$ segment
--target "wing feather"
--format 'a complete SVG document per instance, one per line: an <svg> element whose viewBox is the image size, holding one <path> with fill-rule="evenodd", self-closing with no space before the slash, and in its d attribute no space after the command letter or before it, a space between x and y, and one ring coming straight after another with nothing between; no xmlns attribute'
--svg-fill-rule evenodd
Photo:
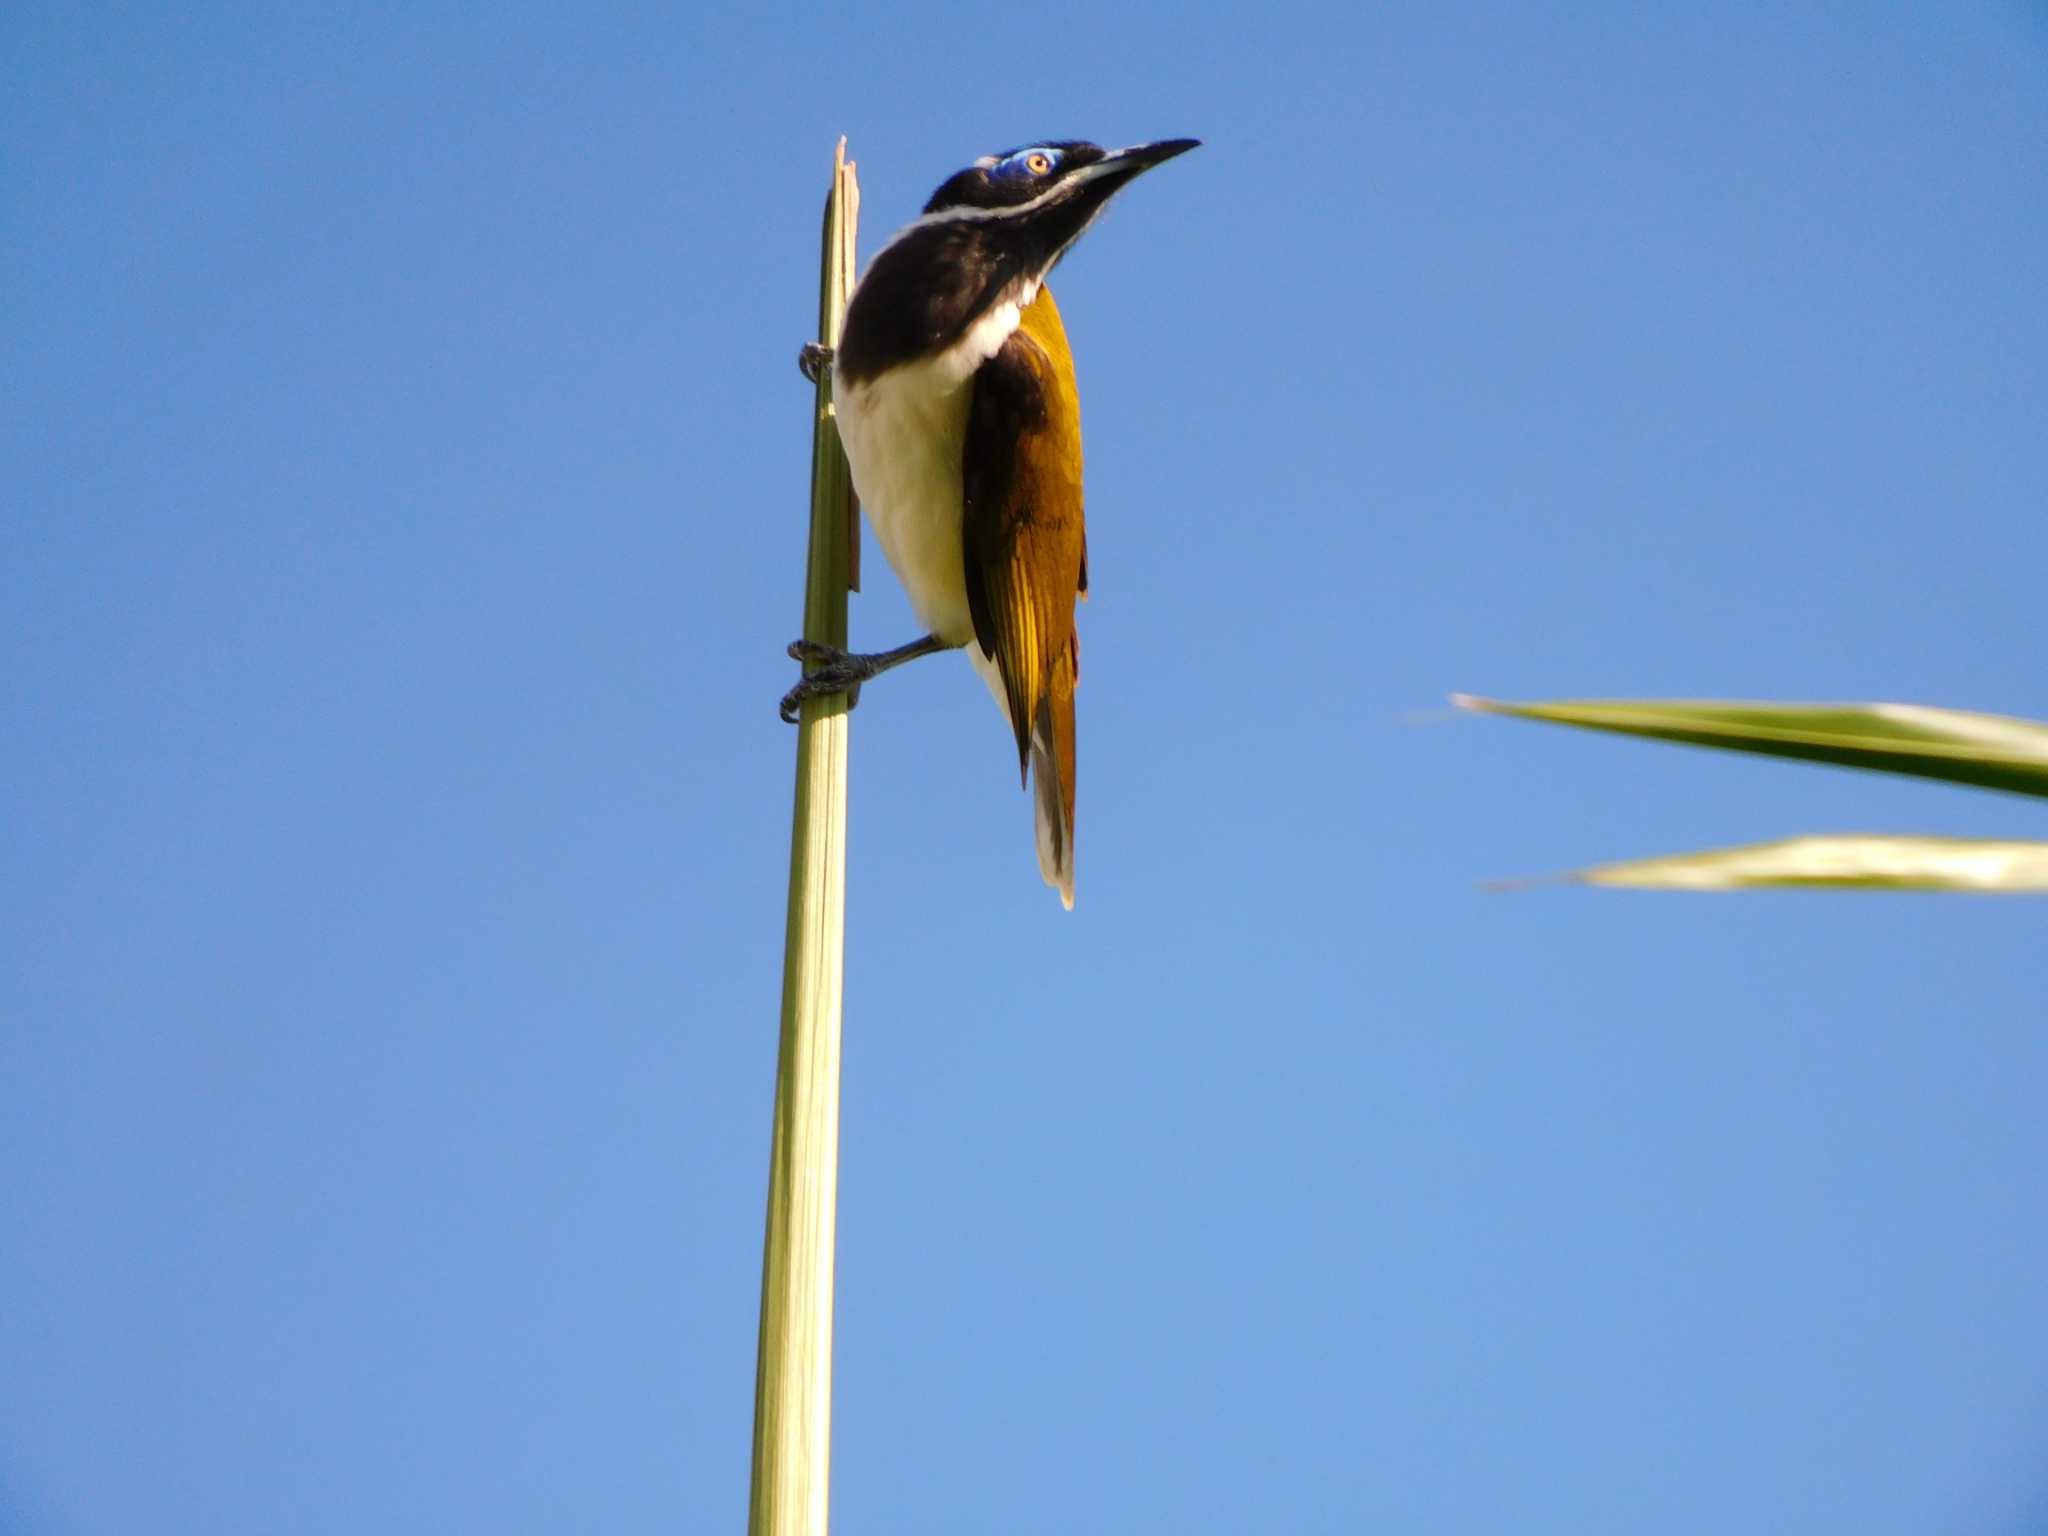
<svg viewBox="0 0 2048 1536"><path fill-rule="evenodd" d="M1001 674L1023 774L1028 777L1035 758L1039 776L1041 861L1048 877L1071 903L1074 766L1072 692L1078 669L1073 610L1086 585L1080 427L1071 355L1051 291L1042 287L1017 330L975 376L963 455L963 542L967 593L978 645Z"/></svg>

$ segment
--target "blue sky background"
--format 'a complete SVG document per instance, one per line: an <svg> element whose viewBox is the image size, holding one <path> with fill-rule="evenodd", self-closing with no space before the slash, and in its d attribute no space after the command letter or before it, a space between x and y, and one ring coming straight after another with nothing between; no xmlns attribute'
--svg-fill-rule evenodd
<svg viewBox="0 0 2048 1536"><path fill-rule="evenodd" d="M1481 879L1814 829L2048 835L2029 802L1442 715L1446 693L1900 698L2047 717L2048 16L2039 5L1091 7L453 9L9 6L1 109L0 1158L0 1528L27 1533L738 1530L743 1520L794 735L774 718L800 607L817 214L835 136L850 136L870 251L958 164L1038 136L1208 141L1128 192L1058 274L1087 412L1093 599L1084 612L1078 911L1039 884L1008 731L963 662L929 661L872 688L855 718L834 1521L837 1532L2041 1532L2048 1513L2048 905L1958 898L1487 893ZM856 639L893 645L912 622L872 543Z"/></svg>

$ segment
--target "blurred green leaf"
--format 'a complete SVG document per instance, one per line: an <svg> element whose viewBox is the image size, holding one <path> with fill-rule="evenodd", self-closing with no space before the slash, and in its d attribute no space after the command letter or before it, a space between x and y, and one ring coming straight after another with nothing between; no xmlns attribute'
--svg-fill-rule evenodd
<svg viewBox="0 0 2048 1536"><path fill-rule="evenodd" d="M1462 708L1695 745L1932 778L2021 794L2048 797L2048 724L2013 717L1901 704L1791 704L1674 700L1569 700L1521 704L1459 694L1452 701Z"/></svg>
<svg viewBox="0 0 2048 1536"><path fill-rule="evenodd" d="M1940 890L1982 893L2048 893L2048 843L1907 836L1850 835L1802 837L1689 854L1598 865L1571 873L1566 879L1597 885L1680 890L1732 890L1774 887L1805 887Z"/></svg>

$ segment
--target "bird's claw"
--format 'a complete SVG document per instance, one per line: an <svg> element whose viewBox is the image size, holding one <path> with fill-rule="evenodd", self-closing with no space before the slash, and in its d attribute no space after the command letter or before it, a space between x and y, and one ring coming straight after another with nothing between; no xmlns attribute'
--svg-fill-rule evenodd
<svg viewBox="0 0 2048 1536"><path fill-rule="evenodd" d="M817 342L807 342L800 349L798 361L799 370L808 381L815 385L819 382L822 372L832 363L835 354L833 348Z"/></svg>
<svg viewBox="0 0 2048 1536"><path fill-rule="evenodd" d="M807 698L846 694L848 710L857 706L861 683L871 674L861 659L832 646L800 639L787 646L787 654L793 659L814 667L800 682L782 697L778 714L785 723L799 723L801 703Z"/></svg>

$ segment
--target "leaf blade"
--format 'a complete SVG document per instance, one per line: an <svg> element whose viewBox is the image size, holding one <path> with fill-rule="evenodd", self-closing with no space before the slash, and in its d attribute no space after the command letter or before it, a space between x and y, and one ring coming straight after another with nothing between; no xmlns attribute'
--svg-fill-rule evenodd
<svg viewBox="0 0 2048 1536"><path fill-rule="evenodd" d="M1692 745L1941 780L2036 797L2048 797L2048 724L2009 716L1890 703L1785 703L1703 700L1627 700L1581 699L1521 703L1457 694L1452 702L1470 710Z"/></svg>
<svg viewBox="0 0 2048 1536"><path fill-rule="evenodd" d="M1641 889L1709 891L1779 888L1870 889L1964 892L1978 894L2048 894L2048 842L1858 834L1797 837L1768 842L1590 866L1564 876L1575 883Z"/></svg>

